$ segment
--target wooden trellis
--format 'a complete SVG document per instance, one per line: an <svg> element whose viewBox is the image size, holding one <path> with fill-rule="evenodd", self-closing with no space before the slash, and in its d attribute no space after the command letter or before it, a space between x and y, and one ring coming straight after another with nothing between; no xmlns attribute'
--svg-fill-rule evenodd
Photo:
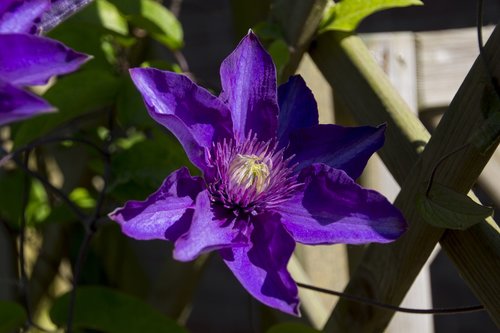
<svg viewBox="0 0 500 333"><path fill-rule="evenodd" d="M327 0L306 1L274 1L274 18L282 27L289 44L293 46L292 59L283 77L293 73L304 52L308 52L354 117L370 124L388 123L386 145L379 154L401 188L395 203L403 212L410 225L408 232L398 241L389 245L371 244L366 251L361 263L350 279L346 292L393 304L400 303L438 241L497 325L500 325L500 286L497 280L500 275L500 255L499 228L492 219L488 219L464 231L448 230L432 227L423 220L416 206L416 196L424 190L424 186L440 158L463 145L484 121L480 106L480 100L484 90L485 75L483 63L477 60L464 81L432 137L391 85L362 42L356 35L338 32L327 32L313 40L315 30ZM382 332L388 324L394 312L340 299L325 327L326 332ZM451 156L439 166L434 181L462 193L468 192L498 145L498 140L484 155L473 148L467 148ZM500 77L500 53L500 30L496 28L485 47L493 76Z"/></svg>

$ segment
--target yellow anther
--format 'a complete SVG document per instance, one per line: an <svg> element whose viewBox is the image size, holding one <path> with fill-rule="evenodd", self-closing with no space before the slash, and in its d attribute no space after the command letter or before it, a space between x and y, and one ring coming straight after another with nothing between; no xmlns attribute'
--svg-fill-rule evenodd
<svg viewBox="0 0 500 333"><path fill-rule="evenodd" d="M229 169L230 182L244 189L254 188L257 194L265 190L269 184L269 176L270 174L268 165L259 157L255 155L245 155L237 154L231 162Z"/></svg>

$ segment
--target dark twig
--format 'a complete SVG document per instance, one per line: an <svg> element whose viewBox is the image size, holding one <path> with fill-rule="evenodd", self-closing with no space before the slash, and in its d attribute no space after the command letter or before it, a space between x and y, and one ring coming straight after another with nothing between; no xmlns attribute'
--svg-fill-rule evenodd
<svg viewBox="0 0 500 333"><path fill-rule="evenodd" d="M31 308L29 302L29 298L27 292L27 281L25 255L24 246L25 248L26 224L26 211L28 204L31 184L29 176L25 173L23 183L22 200L22 204L20 220L19 248L19 273L20 283L22 298L28 319L28 323L32 323L32 317ZM24 155L23 162L22 160L23 167L28 168L29 158L30 154L30 150L26 150Z"/></svg>
<svg viewBox="0 0 500 333"><path fill-rule="evenodd" d="M73 328L72 326L73 324L74 311L76 303L76 293L79 279L83 266L90 244L92 238L95 232L87 229L85 235L84 239L80 247L78 254L77 260L75 265L74 276L72 281L73 287L70 296L68 313L67 324L67 332L71 333Z"/></svg>
<svg viewBox="0 0 500 333"><path fill-rule="evenodd" d="M342 298L360 303L367 304L376 307L390 310L400 312L416 314L423 314L446 315L468 313L472 312L483 311L485 306L481 305L478 305L462 307L446 308L420 309L408 308L400 307L393 305L384 303L371 299L345 293L309 285L301 283L297 283L298 286L304 288L323 293L340 297Z"/></svg>
<svg viewBox="0 0 500 333"><path fill-rule="evenodd" d="M27 284L28 280L26 272L26 265L25 252L24 250L26 242L26 210L28 205L31 186L29 175L25 173L24 177L22 197L22 206L20 218L19 247L19 285L24 306L27 316L27 321L26 326L35 328L43 332L48 332L50 331L35 323L33 319L33 314L31 310L30 297L29 299ZM24 168L28 169L29 158L31 150L27 149L24 153L22 164Z"/></svg>
<svg viewBox="0 0 500 333"><path fill-rule="evenodd" d="M13 158L16 162L26 173L40 181L40 182L54 194L60 198L60 199L66 203L66 204L81 222L85 224L88 219L87 215L81 211L79 207L71 201L68 196L64 192L53 185L43 176L31 170L27 167L21 166L17 158Z"/></svg>
<svg viewBox="0 0 500 333"><path fill-rule="evenodd" d="M68 137L61 137L58 136L54 137L49 137L44 139L40 139L26 145L17 149L12 152L7 154L0 159L0 167L9 160L21 153L38 147L49 143L70 142L81 143L86 145L96 150L102 155L107 154L100 147L91 141L82 138Z"/></svg>
<svg viewBox="0 0 500 333"><path fill-rule="evenodd" d="M114 116L111 110L108 114L108 124L109 134L105 141L104 150L102 148L104 163L103 179L104 183L97 200L95 209L91 219L85 227L85 236L80 247L75 267L73 281L73 288L71 292L68 310L67 329L68 333L72 333L78 283L88 251L89 250L91 241L97 229L97 224L100 219L100 212L104 203L105 195L111 174L111 156L109 152L109 147L112 142L112 136L114 125Z"/></svg>
<svg viewBox="0 0 500 333"><path fill-rule="evenodd" d="M455 149L441 157L436 163L431 173L428 184L427 183L426 193L426 197L428 197L434 180L435 175L439 166L448 158L454 154L469 146L469 142Z"/></svg>

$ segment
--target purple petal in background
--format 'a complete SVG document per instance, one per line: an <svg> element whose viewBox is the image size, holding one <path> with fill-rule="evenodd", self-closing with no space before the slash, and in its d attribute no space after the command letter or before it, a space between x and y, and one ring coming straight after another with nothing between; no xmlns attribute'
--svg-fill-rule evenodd
<svg viewBox="0 0 500 333"><path fill-rule="evenodd" d="M291 133L289 147L286 153L289 155L296 155L291 162L298 163L297 171L314 163L323 163L338 169L344 170L351 178L355 179L359 177L372 154L382 147L385 139L384 135L386 124L375 127L368 126L352 127L344 127L336 125L319 125L307 128L297 130Z"/></svg>
<svg viewBox="0 0 500 333"><path fill-rule="evenodd" d="M0 33L32 33L36 32L35 24L46 10L48 10L50 6L50 0L2 0L0 3ZM9 45L7 44L0 44L1 45Z"/></svg>
<svg viewBox="0 0 500 333"><path fill-rule="evenodd" d="M22 86L27 85L37 85L47 83L50 77L71 72L79 68L83 63L90 58L86 55L76 52L59 42L46 38L23 34L0 34L0 45L8 45L8 47L0 47L0 79L7 81L14 85Z"/></svg>
<svg viewBox="0 0 500 333"><path fill-rule="evenodd" d="M220 96L227 104L231 112L235 137L242 142L250 130L263 142L276 136L278 115L276 83L276 71L271 57L262 46L253 32L249 32L243 39L236 48L223 62L220 69L221 81L223 91Z"/></svg>
<svg viewBox="0 0 500 333"><path fill-rule="evenodd" d="M261 302L267 305L293 315L299 316L298 303L298 289L287 269L287 265L295 246L295 242L281 224L279 220L279 215L266 213L256 216L253 221L254 228L251 238L251 246L226 249L220 251L222 258L247 291Z"/></svg>
<svg viewBox="0 0 500 333"><path fill-rule="evenodd" d="M142 95L149 113L153 119L173 132L183 146L191 161L202 170L206 169L204 148L210 148L214 142L232 137L232 126L229 111L224 104L206 90L198 86L187 77L179 74L153 69L136 68L130 70L131 76L135 84Z"/></svg>
<svg viewBox="0 0 500 333"><path fill-rule="evenodd" d="M109 218L117 222L121 225L123 233L133 238L142 240L153 239L165 239L174 241L188 229L190 225L193 212L194 202L197 195L204 188L203 180L199 177L191 177L187 168L183 167L169 175L159 189L144 201L128 201L123 208L119 208L109 214Z"/></svg>
<svg viewBox="0 0 500 333"><path fill-rule="evenodd" d="M41 18L40 22L37 23L37 30L41 33L45 33L50 30L69 17L82 9L87 5L93 1L91 0L51 0L51 5L50 9L43 14Z"/></svg>
<svg viewBox="0 0 500 333"><path fill-rule="evenodd" d="M9 84L9 83L0 80L0 125L29 118L39 114L53 111L56 109L41 98Z"/></svg>
<svg viewBox="0 0 500 333"><path fill-rule="evenodd" d="M406 223L399 210L392 205L387 199L377 192L365 189L357 184L344 172L322 164L315 164L302 170L298 180L305 184L304 191L299 193L293 198L276 209L282 217L282 221L285 227L296 241L307 244L328 244L339 243L358 244L372 242L378 242L383 243L395 240L406 230Z"/></svg>
<svg viewBox="0 0 500 333"><path fill-rule="evenodd" d="M279 125L278 129L279 149L288 145L290 132L296 129L310 127L318 124L318 113L317 104L311 91L306 85L301 75L291 76L287 83L281 85L278 89L279 113Z"/></svg>

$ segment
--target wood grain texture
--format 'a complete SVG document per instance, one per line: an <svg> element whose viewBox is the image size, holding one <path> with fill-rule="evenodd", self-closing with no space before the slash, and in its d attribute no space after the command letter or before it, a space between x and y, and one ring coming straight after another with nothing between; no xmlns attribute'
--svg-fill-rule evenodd
<svg viewBox="0 0 500 333"><path fill-rule="evenodd" d="M439 159L446 154L463 145L483 121L479 102L484 88L483 69L482 64L476 63L459 90L448 111L420 157L419 153L430 136L389 83L380 68L375 64L368 51L358 37L346 33L329 32L319 37L310 52L318 66L356 118L374 124L387 121L388 127L386 144L380 154L395 178L403 187L395 203L402 211L410 224L410 228L400 240L389 245L371 244L345 291L371 298L387 303L399 304L435 245L443 235L444 230L432 227L422 220L415 204L416 196L425 190L425 184ZM467 231L461 234L468 246L460 248L461 262L455 262L471 286L498 324L500 307L497 298L499 294L497 279L500 274L500 267L491 261L483 262L483 266L491 266L487 271L475 263L473 258L485 258L484 253L491 250L493 258L500 253L497 231L485 222L473 230L478 234ZM330 332L382 332L392 317L393 312L340 300L324 330ZM463 193L467 193L491 155L495 147L485 154L481 154L472 148L464 149L448 158L437 169L435 181ZM487 46L489 59L498 59L500 55L500 32L497 28ZM496 77L500 76L500 65L497 61L493 70ZM455 243L448 241L442 241L445 247Z"/></svg>
<svg viewBox="0 0 500 333"><path fill-rule="evenodd" d="M392 84L414 113L417 113L417 92L415 35L411 32L398 32L394 33L379 33L359 35L362 39L378 64L384 71ZM393 202L401 189L378 156L374 156L369 162L363 173L361 184L371 189L377 190ZM432 308L432 299L430 266L433 256L431 255L411 286L400 306L411 308ZM401 332L410 333L434 333L434 321L432 315L417 315L406 313L396 313L387 328L385 333L397 333Z"/></svg>
<svg viewBox="0 0 500 333"><path fill-rule="evenodd" d="M452 99L478 54L477 39L477 33L475 28L469 28L465 29L459 29L416 33L415 37L417 48L417 53L418 99L419 109L433 108L438 107L447 106ZM485 40L490 36L494 26L488 26L483 29L483 35Z"/></svg>

